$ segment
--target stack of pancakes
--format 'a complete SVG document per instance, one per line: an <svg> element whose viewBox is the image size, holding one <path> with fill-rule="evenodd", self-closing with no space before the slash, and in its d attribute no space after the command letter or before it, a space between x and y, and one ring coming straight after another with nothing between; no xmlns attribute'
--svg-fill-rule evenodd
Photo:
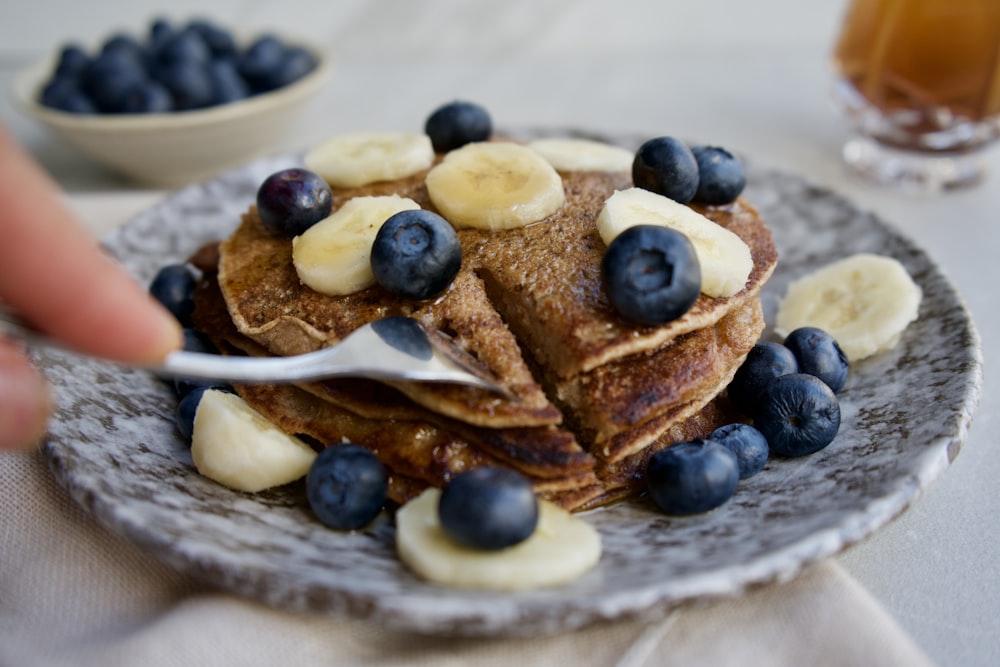
<svg viewBox="0 0 1000 667"><path fill-rule="evenodd" d="M513 399L465 386L347 379L292 385L236 386L243 398L282 429L325 446L351 441L373 450L389 472L391 499L401 503L469 468L496 464L516 469L531 479L538 494L570 510L590 508L640 492L648 456L671 443L705 436L716 427L739 419L727 407L723 391L764 328L759 292L775 266L777 255L769 230L754 209L744 201L701 211L742 238L749 247L755 265L744 289L727 299L701 295L685 316L662 326L641 326L625 320L611 306L601 280L600 262L605 249L594 222L611 193L632 186L628 173L563 172L566 203L551 217L523 228L502 231L460 230L464 264L450 288L437 298L416 301L394 296L377 285L347 296L326 296L302 284L292 263L292 240L267 230L252 207L233 234L219 244L217 262L200 263L206 271L196 299L195 324L226 352L256 355L296 355L334 344L360 325L382 317L406 315L447 336L501 382ZM406 179L353 188L334 188L335 208L353 196L399 194L433 211L422 173Z"/></svg>

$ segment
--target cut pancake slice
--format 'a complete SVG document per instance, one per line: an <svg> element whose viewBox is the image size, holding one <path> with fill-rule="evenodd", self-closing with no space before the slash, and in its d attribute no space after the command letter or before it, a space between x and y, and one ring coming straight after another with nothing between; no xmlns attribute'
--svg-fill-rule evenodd
<svg viewBox="0 0 1000 667"><path fill-rule="evenodd" d="M756 297L776 266L777 252L769 230L754 208L741 199L726 207L714 207L701 211L710 219L739 236L749 247L754 264L745 287L731 297L714 298L701 294L683 317L659 326L641 326L624 319L613 309L603 286L600 266L606 247L597 231L596 220L606 198L623 185L616 175L586 172L564 175L566 205L549 220L522 229L499 232L470 232L462 236L468 264L475 265L486 286L492 303L525 348L534 356L537 366L553 377L570 378L631 355L657 350L682 335L714 325L728 313Z"/></svg>
<svg viewBox="0 0 1000 667"><path fill-rule="evenodd" d="M684 335L659 350L626 357L570 379L557 381L551 392L592 454L600 459L615 460L630 455L658 436L660 430L680 406L695 405L699 408L723 390L763 332L764 322L760 299L755 297L711 326Z"/></svg>
<svg viewBox="0 0 1000 667"><path fill-rule="evenodd" d="M392 387L373 381L353 379L290 385L257 385L236 387L243 398L286 432L307 436L327 446L349 440L369 448L395 473L399 487L419 491L429 485L439 486L462 470L483 465L500 465L518 470L530 478L539 494L570 510L601 493L593 472L594 462L569 431L552 426L499 429L477 427L453 420L420 406ZM213 274L208 271L197 288L194 318L197 328L210 337L224 353L258 356L269 354L264 348L242 335L233 327Z"/></svg>
<svg viewBox="0 0 1000 667"><path fill-rule="evenodd" d="M401 383L394 386L414 400L437 413L489 428L559 424L562 415L548 400L526 366L516 340L488 300L479 277L464 267L446 293L435 300L415 301L395 297L378 286L338 298L318 293L301 283L291 261L291 240L269 232L252 209L237 230L220 245L219 281L231 317L239 332L275 355L287 356L313 351L336 343L361 325L380 318L401 315L413 317L431 329L449 335L462 352L481 362L517 400L500 401L496 395L481 389L452 385Z"/></svg>

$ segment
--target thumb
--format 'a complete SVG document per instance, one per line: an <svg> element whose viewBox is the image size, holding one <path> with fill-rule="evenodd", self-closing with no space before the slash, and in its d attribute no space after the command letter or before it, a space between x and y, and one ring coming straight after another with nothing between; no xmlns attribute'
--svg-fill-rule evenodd
<svg viewBox="0 0 1000 667"><path fill-rule="evenodd" d="M0 340L0 450L24 448L38 444L45 432L46 424L52 407L51 398L48 387L39 371L35 368L19 346L7 340Z"/></svg>

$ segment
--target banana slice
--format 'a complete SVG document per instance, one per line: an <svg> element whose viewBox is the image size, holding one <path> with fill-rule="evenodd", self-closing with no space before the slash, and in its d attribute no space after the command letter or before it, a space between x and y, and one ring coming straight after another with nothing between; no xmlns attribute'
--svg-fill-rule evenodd
<svg viewBox="0 0 1000 667"><path fill-rule="evenodd" d="M701 292L712 297L729 297L743 289L753 267L753 262L749 248L740 237L687 206L641 188L632 188L622 191L617 191L606 201L597 221L598 231L605 244L609 244L619 233L632 226L643 224L670 227L686 235L695 247L702 273Z"/></svg>
<svg viewBox="0 0 1000 667"><path fill-rule="evenodd" d="M317 223L292 240L292 260L301 281L315 291L332 296L346 295L366 288L376 283L370 264L371 248L378 231L387 219L399 211L420 209L416 201L396 195L355 197L347 201L333 214Z"/></svg>
<svg viewBox="0 0 1000 667"><path fill-rule="evenodd" d="M337 187L355 187L381 181L389 181L408 177L431 166L435 157L430 138L424 134L404 132L356 132L336 136L311 149L304 158L304 167L319 174L331 185Z"/></svg>
<svg viewBox="0 0 1000 667"><path fill-rule="evenodd" d="M195 415L191 451L195 466L201 474L223 485L236 490L254 492L290 483L305 476L316 455L313 449L300 440L281 431L238 396L225 391L207 390L201 399Z"/></svg>
<svg viewBox="0 0 1000 667"><path fill-rule="evenodd" d="M398 510L396 517L396 534L397 550L401 558L418 576L435 583L458 587L507 591L565 584L575 579L596 565L601 555L600 536L590 524L547 501L539 500L539 521L535 533L524 542L498 551L482 551L459 546L441 529L437 511L440 489L430 488Z"/></svg>
<svg viewBox="0 0 1000 667"><path fill-rule="evenodd" d="M512 229L542 220L559 209L565 201L562 179L555 170L541 155L522 145L503 142L479 142L469 144L446 154L442 161L427 174L426 183L431 201L444 217L457 227L471 227L490 230Z"/></svg>
<svg viewBox="0 0 1000 667"><path fill-rule="evenodd" d="M890 349L897 344L902 333L911 322L917 319L922 292L899 261L890 257L865 253L859 253L829 264L791 283L778 307L775 330L782 336L802 326L814 326L824 330L835 338L850 361L856 361Z"/></svg>
<svg viewBox="0 0 1000 667"><path fill-rule="evenodd" d="M556 170L565 172L580 171L598 171L607 172L630 171L634 158L634 152L609 144L593 140L566 138L546 138L531 142L527 145L544 157Z"/></svg>

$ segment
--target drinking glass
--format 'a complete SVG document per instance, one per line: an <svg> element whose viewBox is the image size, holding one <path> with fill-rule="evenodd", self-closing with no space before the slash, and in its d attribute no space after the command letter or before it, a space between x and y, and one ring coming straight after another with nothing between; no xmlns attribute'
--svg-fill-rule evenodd
<svg viewBox="0 0 1000 667"><path fill-rule="evenodd" d="M843 156L848 165L876 182L921 190L938 191L975 184L985 176L987 150L1000 138L1000 0L850 0L833 54L835 101L857 133L843 148Z"/></svg>

